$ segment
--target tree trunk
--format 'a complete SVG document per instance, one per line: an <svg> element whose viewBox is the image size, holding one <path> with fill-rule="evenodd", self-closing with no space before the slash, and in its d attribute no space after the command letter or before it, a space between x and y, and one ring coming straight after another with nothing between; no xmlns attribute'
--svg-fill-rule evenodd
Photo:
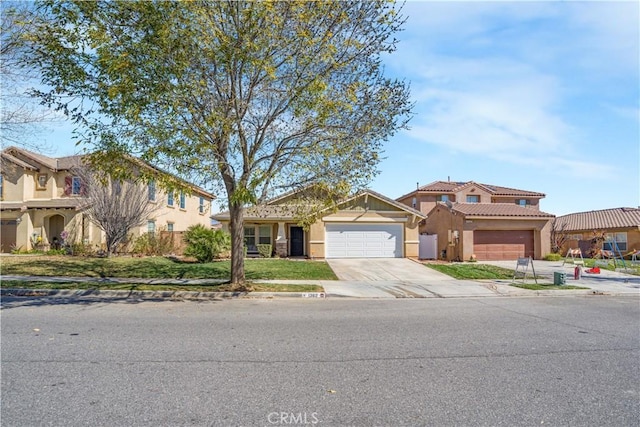
<svg viewBox="0 0 640 427"><path fill-rule="evenodd" d="M229 205L230 219L231 247L231 284L234 289L241 290L246 290L245 283L244 260L244 232L243 207L240 203L230 202Z"/></svg>

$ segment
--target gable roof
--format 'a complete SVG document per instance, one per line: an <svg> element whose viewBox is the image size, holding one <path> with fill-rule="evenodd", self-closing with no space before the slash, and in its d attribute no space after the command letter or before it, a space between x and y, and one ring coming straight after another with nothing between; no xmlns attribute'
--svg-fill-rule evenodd
<svg viewBox="0 0 640 427"><path fill-rule="evenodd" d="M552 214L540 211L536 209L521 206L511 203L453 203L448 205L440 201L437 206L447 206L450 210L461 214L467 217L507 217L530 218L542 219L545 218L552 218L556 217Z"/></svg>
<svg viewBox="0 0 640 427"><path fill-rule="evenodd" d="M278 205L277 202L296 193L289 191L268 201L263 205L246 207L244 215L245 219L293 219L297 211L296 205ZM364 196L370 195L390 205L424 220L427 216L423 213L369 189L365 189L341 201L338 206L343 205ZM230 216L229 211L224 211L211 217L217 220L229 220Z"/></svg>
<svg viewBox="0 0 640 427"><path fill-rule="evenodd" d="M2 158L17 164L19 166L35 170L40 170L41 166L43 166L54 171L55 172L70 169L83 156L69 156L57 158L50 157L21 148L10 146L2 151Z"/></svg>
<svg viewBox="0 0 640 427"><path fill-rule="evenodd" d="M620 207L622 208L616 208L583 212L568 214L556 218L556 227L565 231L600 230L617 228L640 227L640 208Z"/></svg>
<svg viewBox="0 0 640 427"><path fill-rule="evenodd" d="M534 197L545 198L545 193L534 192L526 190L517 189L489 184L478 183L474 181L459 182L443 181L435 181L431 183L420 187L415 190L400 197L397 199L403 199L415 193L430 193L439 194L448 193L452 194L469 187L476 186L481 188L494 196L511 196Z"/></svg>
<svg viewBox="0 0 640 427"><path fill-rule="evenodd" d="M55 172L71 170L75 166L80 164L84 156L82 155L76 155L53 158L21 148L10 146L0 152L0 157L5 160L13 163L23 168L40 171L42 165ZM162 170L133 156L127 156L132 162L152 169L157 172L173 176L173 174ZM187 184L194 192L207 197L215 200L215 196L198 186L176 177Z"/></svg>

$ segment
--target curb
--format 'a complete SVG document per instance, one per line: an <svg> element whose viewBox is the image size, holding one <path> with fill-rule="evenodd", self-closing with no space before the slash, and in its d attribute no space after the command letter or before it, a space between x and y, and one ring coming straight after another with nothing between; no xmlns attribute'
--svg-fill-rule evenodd
<svg viewBox="0 0 640 427"><path fill-rule="evenodd" d="M268 299L281 298L318 298L323 299L327 297L325 293L312 292L308 293L292 292L204 292L182 291L147 291L103 290L92 289L84 290L66 290L44 289L0 289L0 296L27 297L83 298L87 297L94 298L153 300L216 300L240 298Z"/></svg>

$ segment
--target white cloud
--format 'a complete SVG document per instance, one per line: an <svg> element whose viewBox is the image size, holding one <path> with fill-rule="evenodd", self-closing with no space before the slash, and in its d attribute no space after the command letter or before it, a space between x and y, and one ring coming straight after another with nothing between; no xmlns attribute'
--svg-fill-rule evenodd
<svg viewBox="0 0 640 427"><path fill-rule="evenodd" d="M638 43L637 5L609 6L588 3L522 2L474 2L434 3L407 3L406 13L410 14L407 31L399 48L386 62L394 72L411 80L413 97L416 101L416 115L409 138L442 147L456 153L464 153L519 165L529 165L545 170L563 168L564 173L574 176L610 173L614 167L603 165L602 159L593 159L587 154L603 143L584 124L603 107L603 97L620 90L619 82L609 90L610 76L617 73L637 82L637 57L634 69L609 71L620 63L616 60L625 52L633 65L634 48ZM610 100L611 105L619 105L619 101Z"/></svg>

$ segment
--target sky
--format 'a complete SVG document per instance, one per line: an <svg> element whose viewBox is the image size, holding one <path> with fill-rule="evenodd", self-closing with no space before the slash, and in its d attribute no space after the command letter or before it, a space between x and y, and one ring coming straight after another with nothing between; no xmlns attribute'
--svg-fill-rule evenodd
<svg viewBox="0 0 640 427"><path fill-rule="evenodd" d="M484 2L408 2L402 9L408 20L398 38L397 51L383 58L387 75L409 82L415 107L409 130L399 132L385 145L379 174L369 187L393 199L434 181L471 181L545 193L540 205L541 210L557 215L609 208L640 207L640 5L638 1L614 2ZM54 147L53 155L62 156L78 152L72 141L70 124L60 123L43 136L45 142Z"/></svg>

